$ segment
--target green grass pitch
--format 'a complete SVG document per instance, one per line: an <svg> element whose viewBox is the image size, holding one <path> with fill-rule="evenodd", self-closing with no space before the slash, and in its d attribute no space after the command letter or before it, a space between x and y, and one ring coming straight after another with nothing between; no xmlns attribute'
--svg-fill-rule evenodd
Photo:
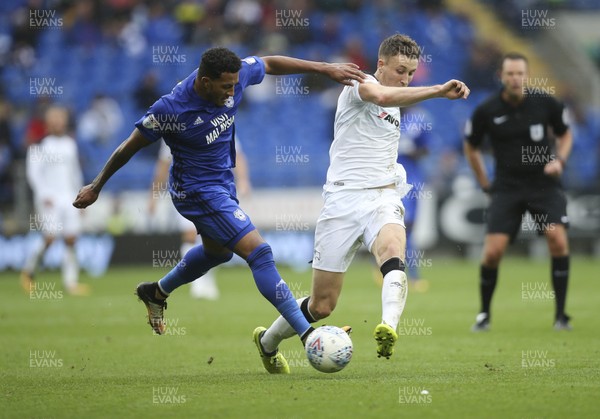
<svg viewBox="0 0 600 419"><path fill-rule="evenodd" d="M477 263L443 258L431 260L431 266L421 271L431 284L426 293L409 292L396 352L391 360L377 359L371 334L380 317L380 295L369 263L358 261L349 269L339 305L327 323L353 326L354 357L343 372L325 375L309 367L297 337L287 341L280 347L292 366L291 376L271 376L264 372L251 338L253 329L259 325L268 326L277 313L258 293L247 268L224 268L217 273L222 295L218 302L191 300L186 286L172 295L166 315L170 334L155 337L145 322L145 308L132 294L137 282L157 279L166 271L144 267L112 268L102 280L82 278L94 288L91 297L62 296L58 272L37 275L44 293L28 297L19 287L16 273L0 273L0 407L0 417L21 418L195 417L202 418L382 418L386 417L497 418L595 418L600 417L600 264L592 259L573 258L568 310L573 317L573 332L557 332L552 329L553 303L549 281L549 262L512 258L503 261L493 308L492 331L477 335L469 332L478 308ZM306 295L310 287L310 273L280 269L296 296Z"/></svg>

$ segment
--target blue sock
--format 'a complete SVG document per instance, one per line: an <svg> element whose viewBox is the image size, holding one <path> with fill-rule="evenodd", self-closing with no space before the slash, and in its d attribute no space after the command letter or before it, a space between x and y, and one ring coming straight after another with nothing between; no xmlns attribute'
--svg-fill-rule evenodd
<svg viewBox="0 0 600 419"><path fill-rule="evenodd" d="M259 290L264 297L275 306L280 313L294 329L298 335L302 337L311 327L299 308L297 303L287 285L281 277L276 269L271 248L267 243L263 243L255 249L247 258L247 262L253 274L256 285Z"/></svg>
<svg viewBox="0 0 600 419"><path fill-rule="evenodd" d="M232 258L233 253L226 255L212 255L205 252L203 246L199 245L194 247L188 251L181 261L164 277L158 283L159 287L165 294L169 294L177 288L198 278L212 268L228 261Z"/></svg>

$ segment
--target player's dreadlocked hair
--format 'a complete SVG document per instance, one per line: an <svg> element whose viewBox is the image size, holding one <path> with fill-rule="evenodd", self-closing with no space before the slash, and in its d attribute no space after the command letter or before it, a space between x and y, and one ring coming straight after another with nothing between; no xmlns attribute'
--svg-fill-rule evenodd
<svg viewBox="0 0 600 419"><path fill-rule="evenodd" d="M211 79L218 79L222 73L235 73L241 70L241 59L233 52L227 48L219 47L206 50L202 56L198 74L199 77L207 77Z"/></svg>
<svg viewBox="0 0 600 419"><path fill-rule="evenodd" d="M419 59L420 53L419 46L413 39L408 36L399 34L395 34L385 39L380 45L378 55L380 59L386 60L392 56L403 55L410 59Z"/></svg>

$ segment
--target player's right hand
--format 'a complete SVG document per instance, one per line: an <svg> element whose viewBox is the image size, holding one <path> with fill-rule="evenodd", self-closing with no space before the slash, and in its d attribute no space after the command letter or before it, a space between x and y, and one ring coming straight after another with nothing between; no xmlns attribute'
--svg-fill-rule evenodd
<svg viewBox="0 0 600 419"><path fill-rule="evenodd" d="M91 184L89 184L81 188L73 204L74 207L82 209L87 207L92 204L98 199L99 193L94 190Z"/></svg>

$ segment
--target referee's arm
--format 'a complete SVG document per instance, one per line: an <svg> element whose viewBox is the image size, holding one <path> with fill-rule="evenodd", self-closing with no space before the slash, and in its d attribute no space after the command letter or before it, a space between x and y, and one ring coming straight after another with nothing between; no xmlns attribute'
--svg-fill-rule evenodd
<svg viewBox="0 0 600 419"><path fill-rule="evenodd" d="M486 132L485 116L481 107L476 108L471 118L466 123L464 129L464 135L463 150L465 157L471 168L479 185L485 193L490 193L490 183L483 158L480 148L485 136Z"/></svg>
<svg viewBox="0 0 600 419"><path fill-rule="evenodd" d="M573 140L571 130L567 129L562 135L556 137L556 158L545 165L544 172L546 175L558 177L562 174L571 151Z"/></svg>
<svg viewBox="0 0 600 419"><path fill-rule="evenodd" d="M480 149L470 144L468 140L463 141L463 148L464 154L469 164L472 169L476 179L478 183L484 192L489 192L490 188L490 184L483 159Z"/></svg>

